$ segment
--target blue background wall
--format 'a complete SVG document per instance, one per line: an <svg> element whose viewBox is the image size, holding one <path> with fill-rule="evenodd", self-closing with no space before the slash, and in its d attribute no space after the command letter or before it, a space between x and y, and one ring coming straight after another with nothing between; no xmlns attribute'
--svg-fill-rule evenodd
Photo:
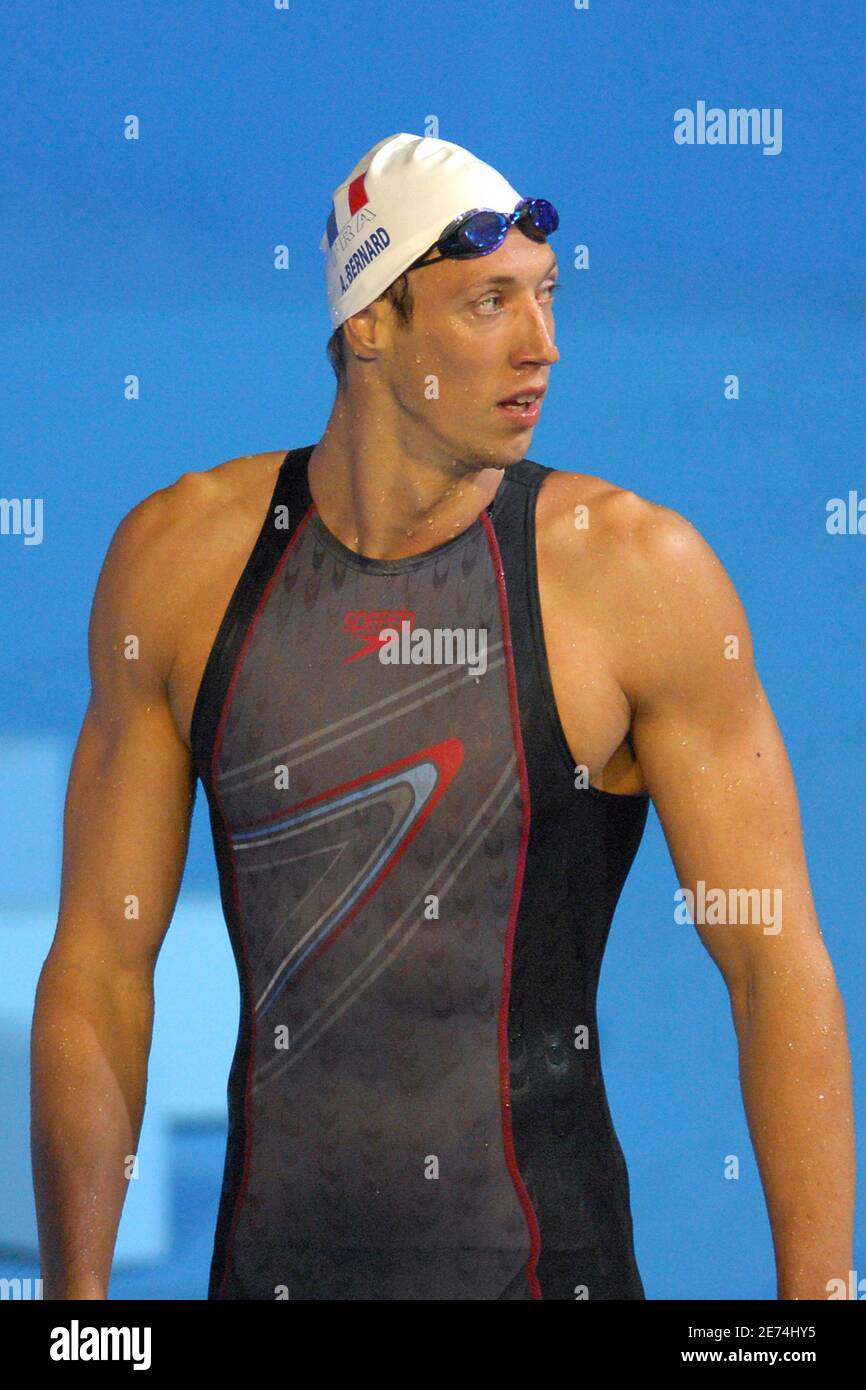
<svg viewBox="0 0 866 1390"><path fill-rule="evenodd" d="M283 10L268 0L189 0L135 7L81 0L74 4L3 7L0 29L5 64L1 439L5 496L44 498L43 543L0 536L2 715L0 893L5 949L0 1018L13 1067L0 1146L15 1182L0 1215L1 1273L30 1269L22 1078L33 986L55 925L64 781L89 692L85 634L94 584L118 520L148 492L237 455L310 443L321 435L335 386L323 349L329 332L318 243L333 189L371 144L400 129L454 139L498 167L523 193L550 198L560 209L559 361L529 457L606 477L688 516L726 565L749 614L758 667L795 767L816 904L846 1002L856 1077L863 1054L864 624L866 537L827 534L827 500L866 486L863 465L864 305L863 8L851 0L824 7L742 0L722 6L537 0L483 5L294 0ZM618 910L602 978L600 1017L609 1101L630 1168L638 1258L649 1298L774 1297L771 1237L738 1089L737 1054L724 983L691 928L673 923L675 878L655 812ZM148 1120L157 1157L123 1219L112 1296L203 1297L222 1155L220 1131L159 1148L175 1121L219 1121L237 1020L237 988L218 905L204 799L200 791L180 907L166 942ZM783 108L782 152L772 157L756 146L680 146L673 139L675 110L706 105ZM571 247L589 245L590 270L573 269ZM141 376L141 400L123 398L127 373ZM724 1181L723 1160L740 1155L741 1179ZM724 399L726 374L740 377L740 400ZM123 138L127 115L140 117L140 139ZM289 270L273 268L278 244L290 248ZM861 1222L855 1264L866 1278ZM190 1085L171 1081L180 1056Z"/></svg>

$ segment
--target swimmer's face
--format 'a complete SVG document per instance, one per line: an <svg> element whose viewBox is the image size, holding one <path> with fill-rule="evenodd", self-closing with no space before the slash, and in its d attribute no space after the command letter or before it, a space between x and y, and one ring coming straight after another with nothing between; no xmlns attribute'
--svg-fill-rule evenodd
<svg viewBox="0 0 866 1390"><path fill-rule="evenodd" d="M380 300L377 367L397 409L397 428L404 426L413 445L425 444L481 468L503 467L526 456L542 402L523 417L499 404L508 396L548 386L549 368L560 356L554 342L553 296L559 269L550 243L534 241L513 227L501 247L491 254L464 260L446 258L408 273L414 306L410 323L404 325L390 303Z"/></svg>

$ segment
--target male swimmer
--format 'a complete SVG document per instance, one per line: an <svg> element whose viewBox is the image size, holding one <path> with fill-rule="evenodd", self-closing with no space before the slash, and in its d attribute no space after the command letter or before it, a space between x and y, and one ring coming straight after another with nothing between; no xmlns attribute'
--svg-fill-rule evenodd
<svg viewBox="0 0 866 1390"><path fill-rule="evenodd" d="M179 892L197 778L208 799L223 906L240 976L241 1022L229 1083L229 1135L208 1292L209 1299L644 1299L634 1248L628 1174L605 1097L596 1014L597 981L612 916L653 800L683 889L778 889L785 909L782 930L710 916L694 924L728 986L746 1108L772 1225L780 1299L826 1298L827 1281L850 1269L853 1173L849 1064L843 1007L812 905L793 774L756 668L746 617L726 571L684 517L605 479L526 457L555 363L556 208L544 188L516 189L492 167L452 142L400 133L376 143L337 187L322 240L338 392L318 442L232 460L153 492L121 520L95 590L90 636L92 691L70 774L59 923L40 981L33 1031L33 1156L46 1298L105 1298L128 1172L141 1127L153 1011L153 968Z"/></svg>

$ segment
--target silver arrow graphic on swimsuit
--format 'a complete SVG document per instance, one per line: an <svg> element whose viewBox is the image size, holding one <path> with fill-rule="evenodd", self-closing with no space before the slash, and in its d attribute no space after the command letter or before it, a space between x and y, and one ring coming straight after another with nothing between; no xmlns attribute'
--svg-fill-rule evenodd
<svg viewBox="0 0 866 1390"><path fill-rule="evenodd" d="M327 826L337 831L337 841L322 878L339 858L345 843L342 832L352 833L351 822L375 803L384 803L392 809L388 828L351 881L343 884L329 906L271 969L270 977L255 1002L256 1015L261 1019L286 987L291 986L338 937L387 876L455 776L464 758L461 739L451 737L380 769L326 791L253 826L233 831L231 839L240 872L260 872L268 868L269 856L263 858L261 851L275 846L285 850L287 841L304 857L303 842ZM319 842L316 853L328 852ZM242 862L254 853L255 862Z"/></svg>

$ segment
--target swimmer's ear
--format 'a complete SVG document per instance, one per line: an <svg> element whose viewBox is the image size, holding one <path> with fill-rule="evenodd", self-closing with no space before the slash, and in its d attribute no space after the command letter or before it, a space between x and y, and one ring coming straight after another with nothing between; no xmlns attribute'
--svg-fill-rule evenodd
<svg viewBox="0 0 866 1390"><path fill-rule="evenodd" d="M346 319L343 325L344 341L349 350L358 360L376 360L391 342L394 328L395 314L393 307L387 300L381 298L374 301L364 309Z"/></svg>

